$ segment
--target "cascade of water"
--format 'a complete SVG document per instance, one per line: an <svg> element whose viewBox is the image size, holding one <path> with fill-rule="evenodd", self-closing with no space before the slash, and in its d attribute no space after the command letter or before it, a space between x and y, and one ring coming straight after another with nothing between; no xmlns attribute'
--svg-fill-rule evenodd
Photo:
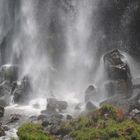
<svg viewBox="0 0 140 140"><path fill-rule="evenodd" d="M16 54L18 57L21 56L22 60L21 74L20 77L21 78L26 75L31 79L31 82L33 90L34 95L41 95L46 94L47 85L48 81L48 63L47 54L46 52L42 52L44 51L41 45L41 40L39 35L40 35L37 23L35 17L36 12L36 8L37 0L35 3L33 0L25 1L27 0L22 0L21 3L21 15L20 30L13 43L14 56Z"/></svg>
<svg viewBox="0 0 140 140"><path fill-rule="evenodd" d="M92 26L93 28L93 13L97 6L97 1L87 0L88 1L82 0L83 1L79 0L75 1L70 2L73 8L71 13L70 9L67 13L60 13L59 16L60 19L64 18L67 19L65 22L61 22L63 29L64 27L64 32L66 48L64 52L64 61L59 65L63 65L64 69L62 71L61 77L58 79L52 79L60 82L57 87L57 94L62 93L63 95L67 95L68 97L73 95L73 97L78 96L78 92L84 91L89 82L90 83L89 79L93 66L95 62L94 57L95 52L94 52L96 47L95 44L89 42L93 33ZM20 30L15 39L13 45L14 55L16 54L17 56L22 58L22 70L21 68L22 73L21 78L25 75L28 75L31 79L34 94L41 95L48 95L47 91L49 90L48 84L51 79L49 79L50 74L49 73L49 59L45 47L41 44L46 41L41 39L41 34L37 19L36 18L36 6L38 3L38 1L34 2L33 0L25 1L26 0L21 0L21 17ZM48 24L52 18L48 17ZM52 3L48 3L51 7L54 3L53 2ZM51 9L47 12L51 13ZM50 34L49 32L46 34ZM70 94L68 95L68 91Z"/></svg>
<svg viewBox="0 0 140 140"><path fill-rule="evenodd" d="M93 33L93 13L94 11L97 7L97 1L95 0L94 1L90 0L76 0L78 1L73 1L72 5L73 7L73 11L66 14L65 25L65 41L66 47L64 60L63 64L65 68L63 72L65 76L64 81L65 81L62 86L63 91L62 95L64 93L68 95L69 93L67 92L72 92L69 94L77 95L73 97L78 97L79 99L79 93L81 98L82 97L83 97L81 93L85 90L86 86L90 83L89 77L91 77L90 73L93 69L93 65L95 64L94 59L95 52L96 46L95 44L90 45L91 36ZM91 39L94 40L94 39L95 38Z"/></svg>

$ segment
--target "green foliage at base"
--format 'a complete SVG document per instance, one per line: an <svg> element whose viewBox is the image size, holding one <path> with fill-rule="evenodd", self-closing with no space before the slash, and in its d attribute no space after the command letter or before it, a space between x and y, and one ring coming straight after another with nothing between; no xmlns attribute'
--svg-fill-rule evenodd
<svg viewBox="0 0 140 140"><path fill-rule="evenodd" d="M18 129L18 133L17 133L19 137L19 140L54 140L44 131L42 126L38 124L30 123L26 123L24 124Z"/></svg>
<svg viewBox="0 0 140 140"><path fill-rule="evenodd" d="M67 127L70 129L71 129L70 135L77 140L140 140L140 125L136 123L132 120L130 120L126 118L120 121L118 118L118 113L120 114L117 109L117 108L114 107L109 105L103 105L100 109L90 113L86 116L82 116L70 122L65 124L63 127Z"/></svg>

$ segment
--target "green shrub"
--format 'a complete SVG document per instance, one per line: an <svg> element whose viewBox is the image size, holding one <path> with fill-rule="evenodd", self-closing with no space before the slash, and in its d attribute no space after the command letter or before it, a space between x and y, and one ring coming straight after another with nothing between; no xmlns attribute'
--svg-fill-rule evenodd
<svg viewBox="0 0 140 140"><path fill-rule="evenodd" d="M130 120L126 118L125 119L121 121L117 119L117 108L114 107L110 105L103 105L101 108L93 112L91 112L86 116L81 116L78 118L73 120L66 125L71 129L70 136L71 136L76 140L140 140L140 125L131 120ZM106 115L107 113L107 117Z"/></svg>
<svg viewBox="0 0 140 140"><path fill-rule="evenodd" d="M19 128L17 133L19 137L19 140L52 140L52 138L44 131L42 126L38 124L30 123L26 123L24 124L20 127Z"/></svg>

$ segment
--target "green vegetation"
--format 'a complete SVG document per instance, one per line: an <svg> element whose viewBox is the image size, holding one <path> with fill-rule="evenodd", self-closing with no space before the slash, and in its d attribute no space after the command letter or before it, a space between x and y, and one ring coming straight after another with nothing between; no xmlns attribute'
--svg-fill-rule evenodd
<svg viewBox="0 0 140 140"><path fill-rule="evenodd" d="M100 109L91 112L83 116L78 117L78 118L61 123L60 128L62 132L62 133L66 132L66 134L74 138L74 140L140 140L140 125L134 121L130 119L127 118L122 110L114 107L110 105L103 105ZM55 140L51 136L47 134L39 124L27 123L21 126L18 130L18 132L19 140ZM17 140L15 139L10 139L13 140ZM66 130L68 131L63 131Z"/></svg>
<svg viewBox="0 0 140 140"><path fill-rule="evenodd" d="M17 139L13 137L9 140L17 140Z"/></svg>
<svg viewBox="0 0 140 140"><path fill-rule="evenodd" d="M38 124L30 123L26 123L24 124L18 129L18 133L17 133L19 137L19 140L53 140L53 138L51 137L44 131L42 126Z"/></svg>
<svg viewBox="0 0 140 140"><path fill-rule="evenodd" d="M71 130L70 135L76 139L77 140L140 140L140 125L135 123L135 122L124 117L124 114L121 109L118 109L112 106L108 105L103 105L100 109L90 113L86 116L82 116L77 119L74 120L66 123L65 126L63 123L63 127L67 127Z"/></svg>

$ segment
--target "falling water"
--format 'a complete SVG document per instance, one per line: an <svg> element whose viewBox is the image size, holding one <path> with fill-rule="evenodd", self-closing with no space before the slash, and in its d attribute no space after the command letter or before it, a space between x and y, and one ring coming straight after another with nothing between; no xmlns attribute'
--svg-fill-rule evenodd
<svg viewBox="0 0 140 140"><path fill-rule="evenodd" d="M39 1L34 2L33 0L25 1L27 0L21 0L20 17L20 22L19 31L15 37L13 44L13 54L11 60L13 61L15 55L21 59L21 73L20 78L26 75L30 77L33 89L33 94L39 96L45 95L46 97L53 94L59 97L65 96L63 97L67 99L70 98L78 98L83 96L82 92L83 93L89 83L92 83L91 79L91 73L95 64L94 56L96 52L96 44L92 43L94 39L90 37L93 35L93 14L97 7L97 0L86 0L68 1L61 1L61 3L67 5L71 5L71 7L66 13L63 9L63 7L59 10L58 18L61 22L63 31L65 48L64 48L62 56L64 57L60 64L61 69L61 73L51 59L52 56L48 53L46 47L48 48L53 47L53 42L52 44L48 41L44 40L44 36L50 36L49 25L53 19L52 15L56 11L53 9L49 9L47 12L47 16L45 21L47 20L46 28L43 24L43 27L47 29L47 33L44 35L37 20L37 6L39 3ZM55 6L53 2L46 1L48 5L47 4L46 8ZM53 85L52 87L50 81L53 81Z"/></svg>

